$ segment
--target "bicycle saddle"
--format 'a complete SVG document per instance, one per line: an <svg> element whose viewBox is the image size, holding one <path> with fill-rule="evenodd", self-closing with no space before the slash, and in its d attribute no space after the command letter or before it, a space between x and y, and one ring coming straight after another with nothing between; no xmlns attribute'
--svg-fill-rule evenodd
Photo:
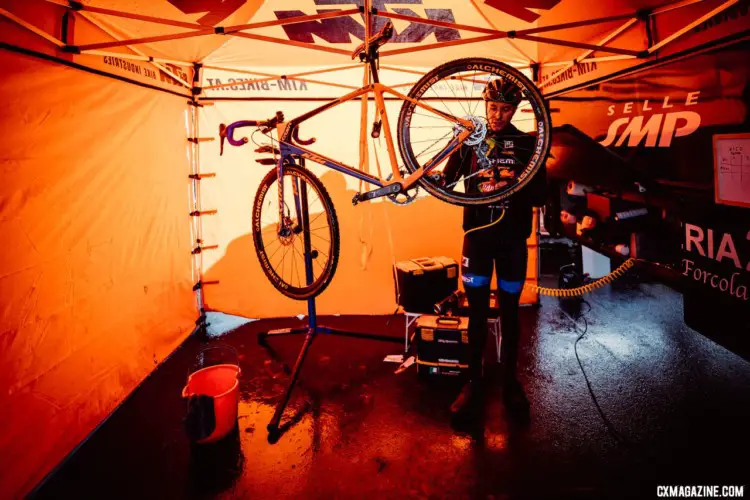
<svg viewBox="0 0 750 500"><path fill-rule="evenodd" d="M382 28L375 36L371 38L370 43L371 46L375 46L379 48L389 41L393 35L394 27L392 21L388 20ZM365 44L364 42L356 48L352 54L352 59L354 59L365 50Z"/></svg>

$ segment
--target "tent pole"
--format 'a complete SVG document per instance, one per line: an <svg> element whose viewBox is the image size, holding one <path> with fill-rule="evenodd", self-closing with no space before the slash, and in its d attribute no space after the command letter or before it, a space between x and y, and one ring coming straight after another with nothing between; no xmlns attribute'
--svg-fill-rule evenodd
<svg viewBox="0 0 750 500"><path fill-rule="evenodd" d="M358 87L335 83L301 78L297 78L292 76L281 76L275 77L270 77L254 79L239 80L227 83L211 85L202 88L205 90L209 90L229 87L249 83L260 83L268 81L281 80L283 79L293 81L329 86L351 90L356 90Z"/></svg>
<svg viewBox="0 0 750 500"><path fill-rule="evenodd" d="M470 0L472 5L478 14L483 18L486 23L494 29L498 29L497 28L478 6L475 0ZM525 58L526 58L526 62L530 63L534 62L534 58L530 57L508 38L506 38L507 43L520 54Z"/></svg>
<svg viewBox="0 0 750 500"><path fill-rule="evenodd" d="M588 49L594 51L598 51L635 56L639 56L641 54L637 51L617 48L598 45L594 45L582 43L529 35L524 35L516 34L516 38L543 43L565 46L576 48ZM740 1L738 0L730 0L733 1Z"/></svg>
<svg viewBox="0 0 750 500"><path fill-rule="evenodd" d="M487 34L504 35L506 32L498 30L454 23L452 22L441 21L406 15L405 15L383 11L376 11L374 15L381 17L409 21L415 23L423 24L456 29L461 30L470 31Z"/></svg>
<svg viewBox="0 0 750 500"><path fill-rule="evenodd" d="M705 0L685 0L676 3L672 2L669 2L662 7L656 8L652 10L651 14L656 15L664 13L681 8L697 3L704 1Z"/></svg>
<svg viewBox="0 0 750 500"><path fill-rule="evenodd" d="M381 66L381 69L400 72L408 73L417 75L422 76L426 74L426 72L419 71L402 68L393 67L391 66Z"/></svg>
<svg viewBox="0 0 750 500"><path fill-rule="evenodd" d="M725 10L741 0L728 0L721 5L674 33L654 45L648 49L648 53L652 54L660 48L682 36L705 21Z"/></svg>
<svg viewBox="0 0 750 500"><path fill-rule="evenodd" d="M113 38L117 40L118 38L114 33L95 18L85 12L79 12L85 19L93 24ZM180 83L185 87L189 89L193 87L187 82L162 65L150 60L151 64ZM136 47L128 46L128 48L137 54L144 56L146 55L141 50Z"/></svg>
<svg viewBox="0 0 750 500"><path fill-rule="evenodd" d="M180 66L191 67L195 64L193 63L160 58L155 58L143 55L135 54L127 54L123 53L93 50L86 51L87 56L88 55L106 56L117 57L123 59L143 61L148 62L166 63Z"/></svg>
<svg viewBox="0 0 750 500"><path fill-rule="evenodd" d="M364 0L364 11L365 31L364 50L364 54L369 54L369 46L371 35L371 9L372 9L370 0Z"/></svg>
<svg viewBox="0 0 750 500"><path fill-rule="evenodd" d="M635 56L621 55L615 55L613 56L608 56L589 58L579 60L578 62L586 63L591 62L608 62L612 61L632 59L636 58Z"/></svg>
<svg viewBox="0 0 750 500"><path fill-rule="evenodd" d="M289 75L277 75L268 73L231 68L226 68L207 65L203 68L236 73L254 75L265 77L273 77L277 79L282 77L291 78L297 78L310 75L314 75L333 72L350 69L359 68L359 64L355 65L351 65L333 68L296 73Z"/></svg>
<svg viewBox="0 0 750 500"><path fill-rule="evenodd" d="M349 9L347 10L337 11L320 14L289 17L276 20L224 27L222 32L229 34L239 31L258 28L293 24L317 20L344 17L360 13L360 9Z"/></svg>
<svg viewBox="0 0 750 500"><path fill-rule="evenodd" d="M200 147L198 139L190 142L190 138L199 138L199 110L202 105L197 101L197 96L193 95L189 103L192 107L188 141L188 146L190 150L190 170L192 207L191 216L191 231L195 239L193 243L196 248L202 248L203 239L202 228L202 217L192 215L201 213L201 188ZM203 287L199 286L196 290L195 286L196 303L199 310L198 328L202 335L206 336L205 305ZM192 260L194 272L197 277L197 284L203 284L203 253L192 251ZM200 87L202 80L202 67L201 63L194 63L193 87Z"/></svg>
<svg viewBox="0 0 750 500"><path fill-rule="evenodd" d="M66 45L61 41L42 30L18 17L8 11L4 9L0 8L0 15L1 15L18 24L24 28L47 40L48 41L61 48Z"/></svg>
<svg viewBox="0 0 750 500"><path fill-rule="evenodd" d="M189 38L212 34L216 34L213 28L209 29L204 29L186 33L174 34L140 38L134 39L119 40L114 42L107 42L83 45L76 47L82 52L89 50L108 48L123 46L130 46L140 44Z"/></svg>
<svg viewBox="0 0 750 500"><path fill-rule="evenodd" d="M142 15L113 10L86 5L79 2L71 2L59 0L46 0L47 2L69 8L75 11L95 13L138 20L148 22L165 25L169 25L192 29L204 29L207 27L199 24L183 22L168 19Z"/></svg>
<svg viewBox="0 0 750 500"><path fill-rule="evenodd" d="M425 46L415 47L385 51L380 53L381 57L390 55L394 55L434 49L451 46L482 42L497 39L504 38L508 35L502 34L497 34L495 35L489 35L467 39L456 40L444 42L439 42L431 44Z"/></svg>
<svg viewBox="0 0 750 500"><path fill-rule="evenodd" d="M634 24L637 23L638 19L634 17L625 23L602 39L596 45L603 45L608 43L613 40L628 29ZM570 68L577 62L585 59L595 51L593 50L588 50L584 52L574 60L565 64L563 68L552 74L547 81L551 81L554 77ZM547 84L542 83L540 88L544 88ZM552 63L547 63L547 65L552 65Z"/></svg>
<svg viewBox="0 0 750 500"><path fill-rule="evenodd" d="M565 23L521 30L517 30L517 35L526 35L543 32L560 30L569 28L573 28L590 25L610 22L623 19L629 19L633 17L632 13L593 19L575 22Z"/></svg>
<svg viewBox="0 0 750 500"><path fill-rule="evenodd" d="M236 36L251 39L286 45L294 46L333 53L349 56L351 56L351 51L322 46L318 46L312 43L300 42L295 41L248 33L240 32L227 33L231 36Z"/></svg>

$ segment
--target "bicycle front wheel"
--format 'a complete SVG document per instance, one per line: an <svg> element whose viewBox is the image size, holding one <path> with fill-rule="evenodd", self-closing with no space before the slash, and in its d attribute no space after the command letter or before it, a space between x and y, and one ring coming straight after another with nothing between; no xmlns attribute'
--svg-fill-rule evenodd
<svg viewBox="0 0 750 500"><path fill-rule="evenodd" d="M262 181L254 200L252 216L252 230L255 247L263 272L276 289L290 298L302 300L317 296L328 286L336 270L339 254L339 232L336 214L330 197L320 180L305 168L290 164L283 167L283 189L283 216L279 211L279 182L277 169L271 170ZM306 249L310 255L309 270L305 260Z"/></svg>
<svg viewBox="0 0 750 500"><path fill-rule="evenodd" d="M444 160L418 183L434 196L444 201L459 205L480 205L499 202L515 193L526 185L539 170L549 154L551 120L543 99L537 87L519 70L501 62L484 58L467 58L452 61L435 68L419 80L407 96L429 108L425 108L411 101L404 101L398 120L398 144L406 169L413 172L423 167L450 144L463 128L443 115L433 112L430 108L453 117L469 120L474 124L474 131L459 148L458 154L473 153L477 159L471 172L464 172L461 178L447 182L442 174L449 161ZM488 122L482 92L489 82L501 78L504 85L512 85L519 99L511 123L513 127L504 127L513 133L493 132L493 122ZM475 189L480 178L497 179L491 183L482 182L483 189ZM492 189L484 189L485 184Z"/></svg>

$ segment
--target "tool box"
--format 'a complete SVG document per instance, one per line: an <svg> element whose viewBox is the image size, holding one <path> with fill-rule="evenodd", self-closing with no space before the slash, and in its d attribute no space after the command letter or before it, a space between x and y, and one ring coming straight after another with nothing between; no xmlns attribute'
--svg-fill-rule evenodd
<svg viewBox="0 0 750 500"><path fill-rule="evenodd" d="M441 376L462 377L468 374L470 358L470 348L468 334L468 317L424 315L416 319L415 337L417 356L417 369L420 376Z"/></svg>
<svg viewBox="0 0 750 500"><path fill-rule="evenodd" d="M452 258L442 256L438 257L431 257L417 258L396 263L394 272L395 278L397 303L409 312L430 314L434 312L434 305L458 289L458 279L459 271L457 262Z"/></svg>

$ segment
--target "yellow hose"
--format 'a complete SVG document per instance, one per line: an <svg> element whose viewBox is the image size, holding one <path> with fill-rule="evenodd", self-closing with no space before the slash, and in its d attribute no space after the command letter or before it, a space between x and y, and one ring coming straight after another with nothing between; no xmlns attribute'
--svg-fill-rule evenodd
<svg viewBox="0 0 750 500"><path fill-rule="evenodd" d="M629 269L635 265L636 259L630 258L609 274L596 280L591 283L579 287L568 289L548 288L526 283L524 287L529 289L533 292L548 296L559 297L575 297L583 295L612 282L616 279L624 275Z"/></svg>
<svg viewBox="0 0 750 500"><path fill-rule="evenodd" d="M557 297L577 297L611 283L625 274L631 268L635 265L637 259L633 258L629 258L616 269L611 272L607 275L596 280L590 283L579 287L568 289L540 287L541 286L526 283L524 287L535 293L548 296ZM466 234L493 226L504 218L506 212L504 208L502 215L496 220L488 224L471 229L465 232Z"/></svg>

